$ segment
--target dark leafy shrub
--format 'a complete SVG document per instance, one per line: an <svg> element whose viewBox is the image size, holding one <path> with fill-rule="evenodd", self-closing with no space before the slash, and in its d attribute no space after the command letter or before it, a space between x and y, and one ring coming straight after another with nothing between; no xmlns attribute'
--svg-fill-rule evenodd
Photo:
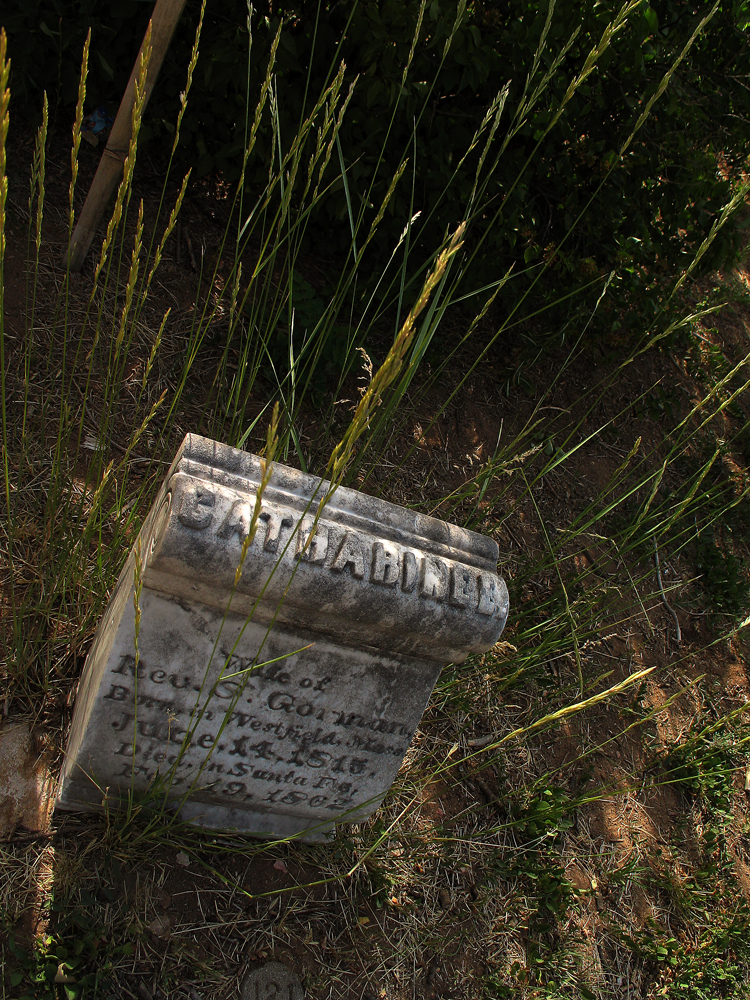
<svg viewBox="0 0 750 1000"><path fill-rule="evenodd" d="M360 209L379 204L403 157L411 160L371 249L386 262L412 212L421 211L413 231L410 261L416 269L440 242L446 228L471 215L467 247L476 254L471 276L476 288L515 265L514 303L537 281L527 312L550 306L573 293L537 335L589 310L604 275L615 267L620 275L600 313L599 335L615 341L630 341L663 307L662 281L690 260L729 195L731 178L748 153L750 91L741 84L750 66L745 32L750 4L722 2L704 35L693 46L620 163L617 155L649 97L653 95L709 6L672 0L637 6L552 130L546 133L571 81L620 8L613 0L557 3L530 91L565 47L570 46L538 103L524 116L497 164L490 154L484 168L486 183L475 203L469 204L479 148L456 170L489 104L507 82L509 92L496 143L498 149L527 83L547 15L546 6L524 0L475 4L462 13L455 0L429 0L409 72L404 79L419 11L418 0L369 0L317 3L291 0L254 13L248 80L247 6L239 0L209 1L198 69L183 128L179 157L199 174L219 170L229 182L239 177L247 114L251 116L280 18L284 23L275 66L276 132L286 149L334 65L345 59L348 83L357 82L340 136L340 155L347 177L333 180L307 226L303 248L316 253L348 253ZM90 91L92 104L119 101L152 6L138 0L32 0L5 15L13 56L16 109L34 115L47 88L65 118L75 98L79 56L86 29L93 27ZM154 151L167 148L198 14L198 0L189 1L152 99L143 136ZM269 117L265 118L246 175L249 192L263 188L274 134ZM719 267L738 252L740 233L728 226L701 260L704 268Z"/></svg>

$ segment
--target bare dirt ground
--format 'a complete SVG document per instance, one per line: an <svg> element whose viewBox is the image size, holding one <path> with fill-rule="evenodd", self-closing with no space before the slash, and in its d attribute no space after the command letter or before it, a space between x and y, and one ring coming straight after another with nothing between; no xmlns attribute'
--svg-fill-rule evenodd
<svg viewBox="0 0 750 1000"><path fill-rule="evenodd" d="M653 551L644 545L623 555L611 540L652 487L640 487L625 506L597 521L561 554L563 577L549 560L549 539L607 503L608 485L640 438L636 455L652 468L661 466L671 447L670 431L709 390L708 375L741 360L750 348L750 275L743 269L712 277L690 290L688 304L722 289L732 300L722 312L694 325L689 343L674 351L648 350L622 371L614 349L548 350L519 387L500 348L461 384L446 411L434 416L465 374L458 364L435 385L415 383L412 414L363 489L493 534L513 597L510 623L496 651L444 672L388 802L363 828L345 827L330 847L259 843L154 828L147 818L55 816L47 832L7 829L0 845L6 996L101 996L123 998L234 998L245 970L268 958L286 962L302 978L309 1000L363 998L598 997L645 998L667 996L688 957L700 976L700 951L742 913L742 896L750 903L750 822L741 711L750 698L747 639L712 602L712 582L701 576L693 543L660 553L663 582L681 629L681 643L656 583ZM192 187L143 322L146 332L171 305L174 319L158 361L155 393L175 385L194 308L201 261L213 259L223 231L223 204L214 187ZM559 604L563 578L573 599L592 594L591 612L578 649L585 698L650 666L657 669L642 683L538 732L509 735L578 698L578 664L569 644L541 655L545 620ZM50 159L38 322L43 329L62 277L69 164L64 141L54 142ZM85 648L75 651L74 669L50 687L48 700L5 699L5 724L28 720L59 763ZM26 230L24 181L12 181L6 267L6 333L20 347L24 334ZM484 492L465 493L504 440L511 440L536 416L544 420L527 441L537 455L496 472ZM742 396L706 429L706 442L731 440L750 416L750 399ZM718 544L740 565L738 581L748 580L748 542L736 522L713 525ZM724 449L711 474L740 493L747 486L746 454L732 446ZM684 462L667 467L660 489L669 496L704 457L696 442ZM546 453L564 445L571 429L581 449L539 480L533 475ZM202 399L198 391L177 415L172 436L201 429ZM302 443L313 455L328 446L315 411L302 424ZM30 138L17 138L10 162L20 178L33 149ZM154 212L157 186L146 168L133 191ZM79 190L85 192L97 159L84 145ZM73 298L84 302L91 279L91 261L73 286ZM197 384L211 371L216 339L195 367ZM711 724L726 718L727 747L709 741ZM126 415L112 437L113 455L127 445ZM40 428L40 448L48 447L55 428ZM716 810L725 810L724 841L717 832ZM28 985L40 971L59 984ZM33 568L35 543L31 524L27 557ZM309 262L310 281L328 262Z"/></svg>

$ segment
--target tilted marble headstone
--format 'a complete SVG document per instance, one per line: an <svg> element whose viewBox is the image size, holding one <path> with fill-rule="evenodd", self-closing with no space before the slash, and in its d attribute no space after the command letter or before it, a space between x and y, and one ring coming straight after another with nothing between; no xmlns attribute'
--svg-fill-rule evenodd
<svg viewBox="0 0 750 1000"><path fill-rule="evenodd" d="M498 545L486 537L342 487L334 492L309 539L325 484L315 477L275 464L237 586L235 579L263 471L260 458L195 435L186 436L124 568L88 656L78 692L58 799L60 808L83 809L123 800L130 788L140 792L156 781L183 818L204 827L280 837L302 834L305 840L325 839L337 821L359 822L376 809L392 784L443 665L489 649L499 638L508 613L508 590L497 572Z"/></svg>

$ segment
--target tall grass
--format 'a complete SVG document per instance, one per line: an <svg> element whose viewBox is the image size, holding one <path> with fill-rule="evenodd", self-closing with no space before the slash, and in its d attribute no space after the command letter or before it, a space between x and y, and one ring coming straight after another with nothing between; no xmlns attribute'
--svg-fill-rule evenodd
<svg viewBox="0 0 750 1000"><path fill-rule="evenodd" d="M332 69L332 82L318 95L294 137L282 137L273 93L277 34L249 129L242 172L235 194L234 235L228 230L207 283L213 291L197 307L175 392L151 399L148 386L168 317L152 340L136 410L127 419L137 430L126 444L126 454L106 471L103 446L87 468L81 493L75 499L70 490L71 473L86 442L86 422L96 425L95 439L105 447L123 411L125 374L134 360L137 332L166 242L174 228L186 187L182 186L164 230L146 239L140 214L130 251L125 244L143 101L135 100L131 143L115 203L95 268L94 281L83 317L71 321L65 283L48 335L47 374L61 366L53 392L45 392L36 426L58 426L45 518L43 562L54 575L44 592L66 593L84 570L91 540L108 519L117 524L107 555L97 557L98 589L105 593L124 546L120 543L143 513L149 490L141 490L122 525L120 506L130 502L128 457L160 410L161 431L153 454L154 468L173 445L170 428L207 337L219 319L226 320L224 348L214 370L211 391L204 397L203 431L234 444L243 446L271 412L249 413L259 373L271 374L282 409L281 455L294 454L302 468L325 469L326 456L305 454L297 428L311 397L320 405L322 369L334 359L341 374L331 400L337 399L347 372L360 366L359 352L389 309L399 315L407 298L419 302L421 315L396 362L388 355L388 390L379 375L367 398L373 400L365 434L355 453L350 445L341 475L364 482L393 434L409 417L404 398L446 316L468 300L456 302L480 246L444 257L451 236L414 267L406 265L418 234L417 211L412 199L401 245L394 248L392 261L365 302L358 294L358 274L368 266L367 249L408 167L419 171L419 150L406 149L381 205L369 209L371 191L351 192L337 135L347 108L343 65ZM351 247L331 297L318 316L305 310L298 266L300 246L322 189L337 181L343 183L350 206ZM508 91L498 94L455 170L470 169L470 154L479 149L463 227L488 211L491 174L531 108L540 101L574 38L542 69L548 22L517 106L502 134ZM46 613L27 592L16 616L15 660L23 677L44 648L44 677L52 666L44 638ZM623 6L570 84L537 149L638 6L634 1ZM244 166L252 155L264 115L272 128L273 148L267 186L245 210ZM499 294L512 303L513 276L502 275L491 285L473 293L481 305L463 340L447 353L432 378L421 385L425 393L467 343L476 341L479 323ZM73 137L69 226L72 222L88 51L86 42ZM500 328L483 342L454 394L510 326L521 303L515 300ZM174 153L197 59L200 22L175 131ZM24 367L36 367L33 295L29 329L22 352ZM407 285L406 274L435 275L426 286L429 301ZM38 158L36 246L43 207L43 161ZM648 104L620 149L623 156L648 115ZM125 283L124 300L109 317L110 292ZM28 462L22 443L17 495L21 495ZM88 409L92 384L102 396L100 413ZM4 478L12 525L18 522L10 500L9 471ZM85 618L87 631L102 605L95 601ZM541 278L550 261L539 268L525 298ZM93 508L85 498L91 487L98 493ZM676 67L670 68L651 104L656 100ZM145 74L149 46L143 47L141 74ZM416 24L412 52L422 26L421 12ZM23 392L27 399L31 375L25 376ZM459 9L453 31L459 30L463 8ZM116 496L106 482L118 483ZM329 402L326 420L334 418Z"/></svg>
<svg viewBox="0 0 750 1000"><path fill-rule="evenodd" d="M281 134L275 87L276 34L259 96L248 104L243 165L220 250L201 282L176 377L163 389L156 376L173 321L168 308L154 328L146 328L155 282L187 191L188 177L179 184L166 222L167 176L154 223L131 201L144 101L135 98L131 147L87 295L77 294L66 273L54 304L42 311L39 301L47 135L46 99L31 176L27 322L23 338L12 339L0 324L4 496L7 514L3 531L6 713L41 713L68 696L113 584L182 433L180 412L189 393L196 397L194 429L243 448L261 439L269 422L268 454L339 483L353 483L403 501L395 487L440 419L503 338L550 263L535 266L534 281L516 298L513 273L466 293L478 247L463 243L474 219L503 209L491 200L490 179L532 107L543 100L575 37L543 67L549 18L515 109L509 109L507 88L497 94L455 171L471 173L464 217L439 246L419 251L419 212L413 184L401 240L373 283L369 247L397 191L421 170L416 139L402 157L382 202L372 205L370 190L353 191L339 137L355 79L347 90L344 64L335 66L292 137ZM530 410L456 486L409 502L470 527L512 538L514 512L524 509L534 520L534 554L501 553L512 587L512 620L505 642L484 657L444 671L420 738L383 809L321 883L372 877L396 837L419 853L482 850L496 857L509 832L528 828L531 804L550 787L549 772L530 782L517 815L490 817L478 807L432 824L433 849L424 847L419 814L443 789L504 770L507 753L603 704L616 707L630 731L651 725L657 709L639 710L638 700L654 664L611 677L599 654L608 637L634 623L655 633L654 609L676 600L654 569L653 550L674 560L748 499L747 476L717 477L722 459L747 432L746 423L723 438L715 430L747 389L746 357L715 379L703 396L666 428L663 449L628 441L617 468L566 524L551 523L541 489L651 398L652 386L597 423L598 406L644 353L712 315L710 302L671 320L665 310L629 353L567 411L550 418L548 398L582 354L587 326L580 329L552 382ZM302 274L304 235L323 191L336 182L345 189L352 242L327 301L311 305L311 287ZM547 136L640 4L627 2L585 58L547 127ZM153 845L198 836L162 815L145 820L133 806L112 836ZM5 35L0 35L0 276L5 252L9 66ZM273 138L265 189L247 192L243 178L264 122ZM515 726L493 707L503 692L538 692L541 683L545 694ZM73 136L68 233L72 232L88 51L86 42ZM683 273L674 277L672 296L682 295L695 265L746 195L740 187ZM677 69L679 58L638 116L595 197L599 197ZM341 430L335 405L355 376L366 378L347 428ZM465 331L436 361L430 353L436 337L457 316ZM171 152L176 148L199 50L202 12ZM587 554L593 546L606 548L617 575L604 579ZM722 623L708 644L725 642L749 621L739 613ZM677 670L697 653L665 638L670 669ZM322 418L318 443L306 445L301 428L312 411ZM262 851L219 836L213 851ZM588 746L563 766L573 770L602 748ZM561 811L539 825L541 839L558 829ZM600 308L614 275L597 278ZM429 425L412 434L417 415L430 406ZM459 371L448 393L439 388L453 368ZM145 45L140 70L139 96L149 60ZM423 5L415 26L412 54L421 34ZM367 349L384 360L367 371ZM716 9L715 5L689 41L693 44ZM488 327L502 304L503 320Z"/></svg>
<svg viewBox="0 0 750 1000"><path fill-rule="evenodd" d="M12 370L22 372L23 414L19 423L3 389L4 485L8 512L9 670L12 696L28 703L74 675L134 533L175 444L176 413L217 319L225 320L224 346L216 361L210 391L204 395L200 430L241 447L261 432L275 398L281 409L279 455L313 471L327 472L333 490L339 482L369 482L391 441L405 430L422 400L467 347L473 358L433 416L426 434L510 327L522 301L513 299L513 275L505 274L472 294L480 305L465 334L420 385L415 399L409 394L434 337L451 314L471 301L463 290L479 245L466 252L461 238L473 219L488 212L491 175L531 108L541 101L577 34L542 68L543 59L552 5L515 111L507 112L507 88L495 97L455 171L474 170L462 225L413 268L419 214L412 198L401 241L366 300L358 292L358 274L368 266L367 250L408 168L417 173L419 150L406 149L380 206L369 208L371 191L351 192L338 135L356 79L344 93L344 64L336 66L293 137L281 136L273 69L281 28L272 44L263 85L247 126L242 168L227 229L207 283L212 292L198 298L175 389L153 393L150 380L170 318L167 310L144 358L139 328L167 241L175 227L189 178L184 178L164 229L146 236L143 202L139 205L134 229L128 223L150 45L143 45L133 115L132 136L115 202L96 261L92 286L82 311L74 316L67 273L45 333L46 360L37 345L36 303L45 185L46 106L36 145L29 211L35 206L27 331L22 345L2 344L2 386ZM653 503L666 470L747 385L722 394L742 368L740 363L676 426L672 444L659 469L634 448L609 485L565 532L551 533L534 498L536 486L607 428L598 426L581 441L580 432L619 374L590 389L584 410L560 432L545 418L544 437L556 444L550 457L537 445L544 397L524 426L501 443L475 476L436 505L453 516L473 507L466 524L477 524L479 510L501 510L520 473L544 534L546 554L536 568L553 564L564 598L564 612L536 625L544 651L573 649L581 699L585 698L580 647L596 630L583 624L593 611L570 601L564 577L574 546L637 495L651 493L616 543L622 560L683 524L680 545L721 517L699 489L710 465L685 484L684 497L668 512ZM330 400L338 397L346 376L361 366L361 349L386 315L399 315L410 297L414 302L381 366L369 379L348 429L336 444L333 428L322 437L330 455L304 453L297 425L310 406L320 406L320 374L335 347L340 377ZM298 264L304 233L323 189L339 180L346 190L352 243L329 302L310 318ZM640 4L626 2L585 59L535 149L539 146ZM39 456L31 425L39 435L55 434L55 444L43 475L45 496L32 573L23 536L39 489ZM267 186L246 209L245 170L265 118L273 136ZM68 230L72 231L90 39L86 39L73 133ZM714 6L640 114L619 153L622 159L684 55L715 11ZM648 331L621 368L679 327L697 321L701 312ZM745 196L741 188L673 288L679 289L718 231ZM174 155L199 51L202 11L175 130ZM488 337L485 318L500 294L508 304L502 324ZM134 407L126 386L134 361L144 370ZM150 441L148 460L135 467L130 459L147 433ZM106 461L110 441L121 436L127 423L121 454ZM44 389L32 421L28 401L41 381ZM269 375L276 389L253 414L249 403L263 400ZM406 274L425 275L420 293L410 290ZM3 120L6 134L9 96L5 61ZM551 261L541 266L521 298L529 296ZM415 26L412 55L422 27L423 4ZM586 331L583 327L569 354L570 364ZM4 151L0 177L7 191ZM453 33L460 27L463 9L459 7ZM407 466L416 444L400 459ZM594 199L616 167L613 162ZM602 282L601 303L612 276Z"/></svg>

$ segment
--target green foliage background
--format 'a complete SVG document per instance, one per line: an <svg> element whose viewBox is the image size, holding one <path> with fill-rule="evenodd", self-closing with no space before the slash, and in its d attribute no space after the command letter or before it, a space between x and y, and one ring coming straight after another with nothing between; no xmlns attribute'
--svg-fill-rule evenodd
<svg viewBox="0 0 750 1000"><path fill-rule="evenodd" d="M722 2L705 35L694 45L622 163L616 163L618 147L710 4L672 0L644 4L600 60L599 69L578 92L553 130L541 139L572 78L620 6L615 0L558 0L538 73L543 73L578 28L578 34L544 96L512 140L494 171L480 212L472 219L468 245L478 250L472 275L477 287L512 265L532 281L538 265L555 259L529 301L529 311L586 286L616 267L618 276L601 319L619 340L630 337L630 318L645 318L660 307L659 279L684 267L728 198L731 180L750 152L750 52L747 40L750 3ZM443 48L457 18L458 0L429 0L409 75L401 85L419 11L418 0L364 0L273 2L249 16L244 0L209 0L196 78L182 130L179 157L199 175L219 170L229 182L240 176L248 94L252 109L265 72L270 45L281 19L284 23L276 64L275 87L282 142L294 138L301 119L341 58L347 66L345 87L358 78L339 138L355 218L360 206L379 204L403 156L410 162L372 247L387 261L413 210L423 213L414 226L410 260L415 267L466 214L473 169L453 173L494 96L509 82L508 107L514 107L523 90L547 14L547 5L523 0L469 4L446 58ZM14 111L36 121L45 88L62 121L73 113L83 38L90 25L93 33L88 90L91 107L107 101L114 110L123 91L152 8L151 0L31 0L3 14L13 56ZM172 145L170 135L199 11L198 0L189 0L148 110L142 134L153 156ZM345 254L352 241L344 184L339 176L314 211L303 251ZM272 125L266 117L246 174L249 193L263 189L272 152ZM738 227L726 227L701 262L704 268L719 267L735 258L742 238ZM588 296L576 295L537 335L570 319L570 308L589 310ZM615 168L605 188L588 204L611 168ZM253 27L248 86L248 22Z"/></svg>

